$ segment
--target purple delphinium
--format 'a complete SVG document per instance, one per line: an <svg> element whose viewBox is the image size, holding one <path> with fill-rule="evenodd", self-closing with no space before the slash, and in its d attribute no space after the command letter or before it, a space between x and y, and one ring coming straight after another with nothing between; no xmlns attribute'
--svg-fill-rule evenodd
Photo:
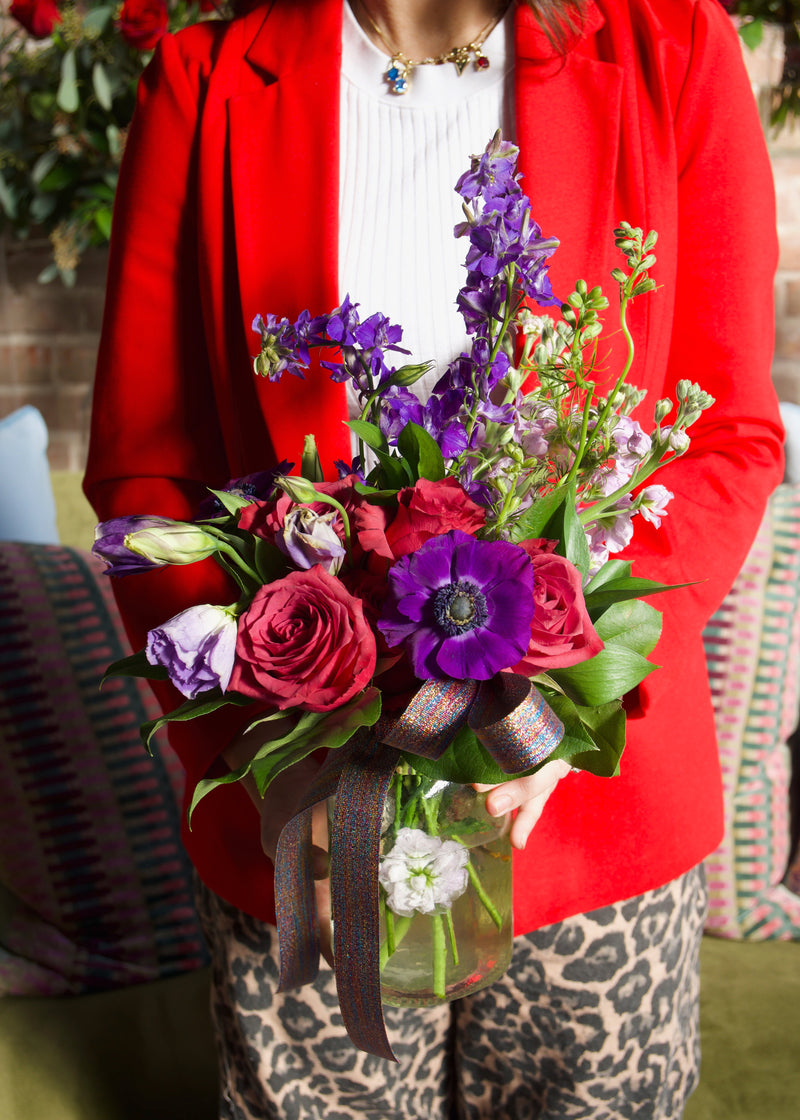
<svg viewBox="0 0 800 1120"><path fill-rule="evenodd" d="M261 343L260 353L253 358L253 367L256 374L268 377L271 382L279 382L285 371L303 380L305 370L308 366L308 354L305 346L305 361L301 354L295 327L286 318L278 319L274 314L269 314L265 317L258 313L252 321L252 330L260 335Z"/></svg>
<svg viewBox="0 0 800 1120"><path fill-rule="evenodd" d="M149 664L165 667L173 684L187 698L194 699L198 694L218 687L224 692L228 686L234 662L237 631L236 615L231 609L207 604L189 607L147 634L146 655Z"/></svg>
<svg viewBox="0 0 800 1120"><path fill-rule="evenodd" d="M378 626L391 647L403 643L418 679L489 679L496 673L517 663L528 650L533 609L533 568L524 549L506 541L480 541L463 532L455 530L428 540L414 553L400 559L388 573L389 591Z"/></svg>

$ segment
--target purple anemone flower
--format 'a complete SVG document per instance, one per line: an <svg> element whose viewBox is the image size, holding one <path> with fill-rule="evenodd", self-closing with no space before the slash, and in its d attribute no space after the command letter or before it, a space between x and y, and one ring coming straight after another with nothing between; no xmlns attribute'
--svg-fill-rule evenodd
<svg viewBox="0 0 800 1120"><path fill-rule="evenodd" d="M416 552L400 559L389 572L389 592L378 626L390 646L403 644L419 679L487 679L518 662L528 650L533 612L533 568L523 548L505 541L480 541L457 529L427 540Z"/></svg>
<svg viewBox="0 0 800 1120"><path fill-rule="evenodd" d="M160 665L166 669L173 684L186 697L194 699L198 694L218 687L224 692L228 686L234 662L237 628L235 612L228 608L207 604L189 607L147 634L146 658L151 665Z"/></svg>

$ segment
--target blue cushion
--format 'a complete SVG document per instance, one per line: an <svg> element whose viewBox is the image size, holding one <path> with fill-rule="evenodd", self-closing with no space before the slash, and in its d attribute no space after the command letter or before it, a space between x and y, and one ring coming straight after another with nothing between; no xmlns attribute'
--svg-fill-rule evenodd
<svg viewBox="0 0 800 1120"><path fill-rule="evenodd" d="M43 417L37 409L27 405L0 420L0 477L3 481L0 491L0 539L50 544L58 543L55 504L51 485L47 455L48 433Z"/></svg>

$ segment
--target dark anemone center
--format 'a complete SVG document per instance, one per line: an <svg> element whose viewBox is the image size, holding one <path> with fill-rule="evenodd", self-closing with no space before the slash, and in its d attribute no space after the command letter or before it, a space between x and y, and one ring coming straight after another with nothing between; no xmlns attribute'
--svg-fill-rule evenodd
<svg viewBox="0 0 800 1120"><path fill-rule="evenodd" d="M485 625L487 618L487 608L485 596L475 583L463 580L442 587L435 594L433 604L434 616L439 627L449 636L456 636Z"/></svg>

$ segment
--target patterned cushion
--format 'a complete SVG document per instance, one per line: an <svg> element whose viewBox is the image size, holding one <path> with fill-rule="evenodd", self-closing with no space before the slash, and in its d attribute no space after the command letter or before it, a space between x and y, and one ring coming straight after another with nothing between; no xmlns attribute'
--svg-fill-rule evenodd
<svg viewBox="0 0 800 1120"><path fill-rule="evenodd" d="M724 788L726 829L722 845L705 861L711 899L706 931L722 937L749 939L800 939L800 897L781 883L788 861L789 750L786 741L797 723L800 691L800 485L782 485L773 495L761 528L733 588L707 627L704 637L715 712Z"/></svg>
<svg viewBox="0 0 800 1120"><path fill-rule="evenodd" d="M102 565L89 554L57 546L0 542L0 848L0 994L33 995L75 994L151 980L200 966L207 959L191 897L191 870L179 836L180 765L165 744L152 760L145 753L138 732L139 723L157 713L149 689L141 682L121 678L98 688L106 664L129 653L107 578L99 574Z"/></svg>

